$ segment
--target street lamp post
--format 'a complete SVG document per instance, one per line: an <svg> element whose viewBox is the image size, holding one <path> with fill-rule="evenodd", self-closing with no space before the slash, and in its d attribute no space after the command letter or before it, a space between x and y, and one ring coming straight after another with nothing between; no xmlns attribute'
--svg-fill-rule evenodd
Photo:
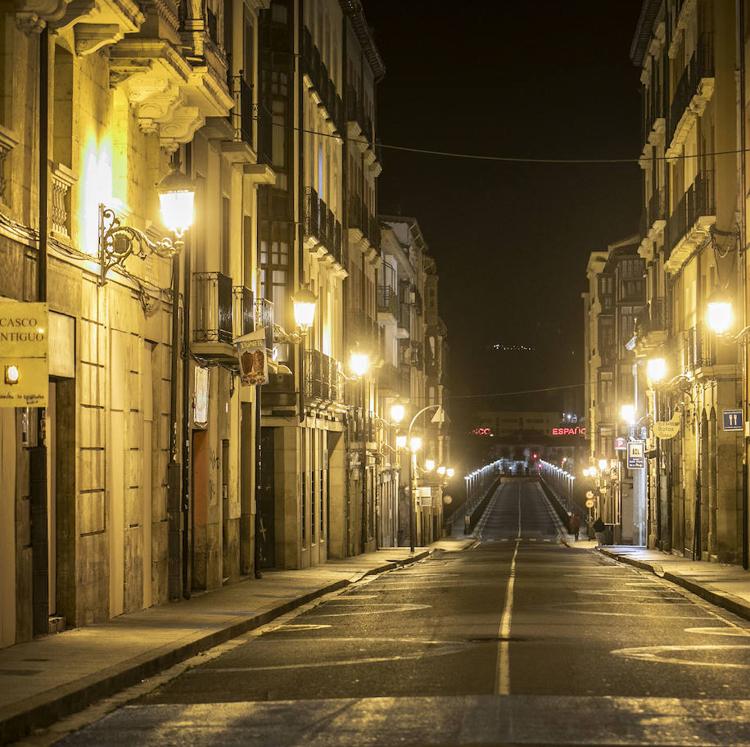
<svg viewBox="0 0 750 747"><path fill-rule="evenodd" d="M442 405L434 404L424 407L414 414L410 422L407 432L407 438L411 451L410 497L409 504L410 528L410 549L413 554L415 550L415 533L416 535L415 514L416 487L417 477L416 452L421 448L422 444L421 439L418 439L418 444L415 450L411 432L413 427L417 419L424 413L433 409L440 411Z"/></svg>

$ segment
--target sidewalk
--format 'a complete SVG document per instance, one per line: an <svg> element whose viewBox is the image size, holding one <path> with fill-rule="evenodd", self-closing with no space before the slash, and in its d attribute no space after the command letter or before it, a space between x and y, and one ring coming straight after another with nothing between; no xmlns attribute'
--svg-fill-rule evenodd
<svg viewBox="0 0 750 747"><path fill-rule="evenodd" d="M745 619L750 620L750 573L738 566L715 563L693 561L686 558L640 547L628 546L605 546L599 548L599 552L609 557L653 573L686 589L714 605L721 607Z"/></svg>
<svg viewBox="0 0 750 747"><path fill-rule="evenodd" d="M71 630L0 650L0 744L20 738L34 729L42 727L210 648L262 625L314 599L358 581L365 576L416 562L430 555L435 549L461 550L469 543L450 541L437 543L429 548L417 548L413 556L407 548L389 548L305 570L265 572L262 580L244 580L213 591L194 596L190 600L166 604L116 618L110 622Z"/></svg>

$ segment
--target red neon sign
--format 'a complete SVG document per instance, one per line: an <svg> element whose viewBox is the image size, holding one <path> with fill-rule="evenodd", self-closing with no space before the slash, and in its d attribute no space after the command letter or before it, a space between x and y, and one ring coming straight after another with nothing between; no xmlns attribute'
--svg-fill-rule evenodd
<svg viewBox="0 0 750 747"><path fill-rule="evenodd" d="M491 428L487 427L477 427L472 430L472 434L477 436L490 437L494 435Z"/></svg>
<svg viewBox="0 0 750 747"><path fill-rule="evenodd" d="M580 436L585 437L586 433L586 427L557 427L552 429L552 435L557 437L562 436Z"/></svg>

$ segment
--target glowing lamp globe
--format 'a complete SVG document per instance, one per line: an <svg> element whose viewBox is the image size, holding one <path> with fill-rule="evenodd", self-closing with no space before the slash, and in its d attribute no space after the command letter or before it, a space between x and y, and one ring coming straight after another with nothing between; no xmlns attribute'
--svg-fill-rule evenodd
<svg viewBox="0 0 750 747"><path fill-rule="evenodd" d="M409 446L411 451L414 453L418 452L422 447L423 443L421 437L417 436L413 436L410 441Z"/></svg>
<svg viewBox="0 0 750 747"><path fill-rule="evenodd" d="M667 367L666 362L664 358L653 358L648 360L647 365L647 374L648 380L652 383L656 383L661 381L666 377Z"/></svg>
<svg viewBox="0 0 750 747"><path fill-rule="evenodd" d="M399 449L405 449L407 445L407 435L396 435L396 447Z"/></svg>
<svg viewBox="0 0 750 747"><path fill-rule="evenodd" d="M452 478L455 474L455 469L451 467L450 467L446 469L446 474L448 478Z"/></svg>
<svg viewBox="0 0 750 747"><path fill-rule="evenodd" d="M404 405L400 402L396 402L391 405L390 411L391 419L394 423L398 424L402 422L405 416L406 410Z"/></svg>
<svg viewBox="0 0 750 747"><path fill-rule="evenodd" d="M425 460L425 465L424 467L426 472L432 472L435 468L435 461L429 458Z"/></svg>
<svg viewBox="0 0 750 747"><path fill-rule="evenodd" d="M438 475L443 476L446 474L446 467L442 465L439 465L436 470Z"/></svg>
<svg viewBox="0 0 750 747"><path fill-rule="evenodd" d="M717 334L725 334L732 326L734 321L732 304L727 301L716 301L708 303L707 311L707 322L710 329Z"/></svg>
<svg viewBox="0 0 750 747"><path fill-rule="evenodd" d="M635 416L635 409L634 405L630 404L623 404L620 411L621 418L624 422L631 426L635 424L636 417Z"/></svg>
<svg viewBox="0 0 750 747"><path fill-rule="evenodd" d="M315 316L317 298L308 288L302 288L293 296L294 317L296 326L303 331L308 330L313 324Z"/></svg>
<svg viewBox="0 0 750 747"><path fill-rule="evenodd" d="M607 469L608 465L608 461L605 459L600 459L598 462L599 469L602 473L603 472Z"/></svg>
<svg viewBox="0 0 750 747"><path fill-rule="evenodd" d="M370 367L370 360L368 354L360 351L351 352L349 364L352 372L356 377L362 377L366 375Z"/></svg>
<svg viewBox="0 0 750 747"><path fill-rule="evenodd" d="M182 237L192 224L194 220L194 201L195 193L193 183L183 174L174 168L160 183L158 187L162 220L167 229L178 237Z"/></svg>

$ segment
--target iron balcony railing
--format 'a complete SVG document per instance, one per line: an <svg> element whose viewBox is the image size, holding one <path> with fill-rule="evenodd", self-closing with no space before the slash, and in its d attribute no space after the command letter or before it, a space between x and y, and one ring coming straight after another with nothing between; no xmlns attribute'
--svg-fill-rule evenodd
<svg viewBox="0 0 750 747"><path fill-rule="evenodd" d="M683 349L682 354L683 370L693 370L714 365L716 357L714 336L701 322L683 333Z"/></svg>
<svg viewBox="0 0 750 747"><path fill-rule="evenodd" d="M340 402L343 397L343 379L340 362L317 350L305 350L305 396L308 401L329 402Z"/></svg>
<svg viewBox="0 0 750 747"><path fill-rule="evenodd" d="M268 350L272 350L274 345L274 338L273 334L274 322L274 310L273 303L266 299L256 299L254 306L254 324L256 329L263 328L265 333L265 345Z"/></svg>
<svg viewBox="0 0 750 747"><path fill-rule="evenodd" d="M341 265L343 258L342 254L343 250L342 231L340 222L336 220L333 213L319 196L316 190L308 186L305 190L306 197L305 212L305 232L306 236L314 238L324 245L329 254Z"/></svg>
<svg viewBox="0 0 750 747"><path fill-rule="evenodd" d="M270 108L262 101L253 106L254 117L257 121L257 159L258 163L272 165L273 161L273 153L272 149L273 137L273 122Z"/></svg>
<svg viewBox="0 0 750 747"><path fill-rule="evenodd" d="M221 273L215 272L202 272L193 274L195 298L195 322L193 338L195 342L217 342L231 344L233 339L233 294L231 278Z"/></svg>
<svg viewBox="0 0 750 747"><path fill-rule="evenodd" d="M230 115L230 120L234 129L234 141L242 141L254 148L254 135L256 111L253 102L253 87L243 79L242 75L233 76L232 87L234 102L234 107Z"/></svg>
<svg viewBox="0 0 750 747"><path fill-rule="evenodd" d="M648 141L648 137L656 121L664 117L665 113L664 101L665 87L662 85L658 85L656 78L656 70L652 69L651 79L648 86L642 88L642 107L643 119L642 134L644 143Z"/></svg>
<svg viewBox="0 0 750 747"><path fill-rule="evenodd" d="M328 69L322 59L320 51L314 43L309 29L304 26L302 40L302 60L303 66L320 98L322 103L338 130L343 128L343 103L330 76Z"/></svg>
<svg viewBox="0 0 750 747"><path fill-rule="evenodd" d="M399 328L409 332L411 331L410 320L410 316L411 312L410 305L400 300L399 305L397 319L397 324Z"/></svg>
<svg viewBox="0 0 750 747"><path fill-rule="evenodd" d="M664 188L658 188L653 191L648 203L647 212L649 225L649 229L658 220L664 220L666 208L665 193Z"/></svg>
<svg viewBox="0 0 750 747"><path fill-rule="evenodd" d="M688 106L693 96L697 93L701 79L713 77L714 73L713 48L713 35L709 32L702 32L699 37L697 45L686 66L676 86L669 110L669 117L667 143L671 142L676 130L677 125Z"/></svg>
<svg viewBox="0 0 750 747"><path fill-rule="evenodd" d="M380 244L380 225L377 216L373 216L365 203L359 195L353 195L349 201L348 215L349 221L349 226L360 230L372 246L378 248Z"/></svg>
<svg viewBox="0 0 750 747"><path fill-rule="evenodd" d="M234 304L233 307L233 332L236 337L247 334L254 331L255 327L254 299L253 292L245 286L234 286L233 291Z"/></svg>
<svg viewBox="0 0 750 747"><path fill-rule="evenodd" d="M363 104L362 99L354 86L350 84L346 88L346 117L347 121L352 121L358 124L369 144L373 142L373 132L372 121L365 111Z"/></svg>
<svg viewBox="0 0 750 747"><path fill-rule="evenodd" d="M377 295L378 311L391 314L394 318L398 318L399 308L398 292L390 286L386 285L379 285L377 291Z"/></svg>
<svg viewBox="0 0 750 747"><path fill-rule="evenodd" d="M715 198L713 184L713 174L710 170L699 173L694 182L681 197L667 222L665 243L668 255L682 238L689 232L700 216L710 216L715 214Z"/></svg>

